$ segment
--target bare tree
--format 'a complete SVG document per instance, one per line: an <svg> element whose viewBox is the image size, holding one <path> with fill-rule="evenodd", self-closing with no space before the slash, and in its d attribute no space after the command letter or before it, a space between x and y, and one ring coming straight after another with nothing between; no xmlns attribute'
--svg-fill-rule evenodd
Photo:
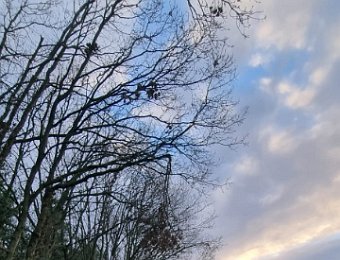
<svg viewBox="0 0 340 260"><path fill-rule="evenodd" d="M243 121L243 114L239 114L230 95L230 84L234 77L234 66L229 51L225 26L227 17L233 17L238 27L243 29L255 13L252 8L242 7L241 1L225 0L208 2L197 0L180 1L144 0L113 0L35 1L31 0L5 1L1 1L0 81L0 139L1 195L7 199L7 211L1 215L1 234L6 231L6 242L2 237L1 254L8 259L21 258L24 254L27 259L50 259L53 255L62 259L167 259L184 255L194 247L206 247L209 241L189 239L195 229L189 217L196 205L185 208L185 203L172 193L179 183L186 186L205 185L209 180L210 157L208 147L217 144L230 146L243 142L234 136L235 127Z"/></svg>

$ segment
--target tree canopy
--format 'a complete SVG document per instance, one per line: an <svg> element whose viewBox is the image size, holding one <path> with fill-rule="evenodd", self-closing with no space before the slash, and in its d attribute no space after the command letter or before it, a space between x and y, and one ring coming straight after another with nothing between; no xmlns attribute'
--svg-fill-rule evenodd
<svg viewBox="0 0 340 260"><path fill-rule="evenodd" d="M211 158L209 151L211 145L233 146L243 141L234 132L245 116L235 108L237 103L231 97L231 83L235 76L228 38L228 20L232 20L241 31L255 14L253 8L234 0L207 1L195 0L180 1L146 0L79 0L69 1L5 0L0 3L0 25L0 189L1 205L0 256L9 259L161 259L175 259L187 257L193 250L210 251L215 245L215 241L200 235L205 226L204 221L193 217L204 208L200 192L209 182Z"/></svg>

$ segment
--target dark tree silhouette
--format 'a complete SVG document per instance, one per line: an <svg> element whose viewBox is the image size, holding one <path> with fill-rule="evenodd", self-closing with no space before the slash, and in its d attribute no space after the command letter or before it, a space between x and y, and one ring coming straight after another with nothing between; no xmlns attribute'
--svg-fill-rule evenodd
<svg viewBox="0 0 340 260"><path fill-rule="evenodd" d="M2 210L0 215L1 227L1 256L7 259L158 259L177 259L195 250L213 248L213 241L198 235L205 226L190 218L202 209L194 194L209 182L209 147L216 144L230 146L243 142L234 135L235 127L243 121L243 114L238 114L230 94L230 84L234 77L234 68L227 41L226 17L231 17L240 29L244 28L255 13L252 9L243 8L239 1L220 0L213 4L197 0L178 1L148 0L106 0L53 1L13 0L0 3L0 148L0 164L1 170L0 191Z"/></svg>

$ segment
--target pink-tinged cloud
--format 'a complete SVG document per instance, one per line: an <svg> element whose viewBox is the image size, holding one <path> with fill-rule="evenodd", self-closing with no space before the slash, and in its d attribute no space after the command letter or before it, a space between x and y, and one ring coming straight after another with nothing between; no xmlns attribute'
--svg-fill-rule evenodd
<svg viewBox="0 0 340 260"><path fill-rule="evenodd" d="M339 71L340 63L340 2L333 0L318 1L314 0L285 0L262 0L261 6L268 19L254 25L247 43L235 48L235 56L244 74L240 73L239 77L242 84L236 82L236 91L242 104L249 105L248 119L240 132L249 132L249 145L234 152L226 152L225 163L218 170L218 174L230 178L232 184L225 193L218 195L220 211L219 230L224 236L225 246L219 251L218 260L238 259L339 259L340 249L337 245L340 240L340 104L340 75Z"/></svg>

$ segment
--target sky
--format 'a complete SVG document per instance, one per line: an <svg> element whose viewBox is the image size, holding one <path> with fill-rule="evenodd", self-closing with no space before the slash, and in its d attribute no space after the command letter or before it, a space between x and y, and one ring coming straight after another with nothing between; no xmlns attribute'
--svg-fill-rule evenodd
<svg viewBox="0 0 340 260"><path fill-rule="evenodd" d="M239 130L239 135L248 134L247 145L239 148L235 151L221 150L222 164L215 170L219 175L229 179L230 185L223 192L217 191L214 195L217 202L219 218L217 222L218 229L224 238L224 245L218 254L217 260L277 259L286 260L340 259L340 85L340 0L262 0L257 9L264 11L266 19L262 21L254 21L252 27L247 30L249 38L235 38L233 51L238 69L238 77L234 84L235 88L234 96L240 100L241 106L249 106L249 111L245 123Z"/></svg>

